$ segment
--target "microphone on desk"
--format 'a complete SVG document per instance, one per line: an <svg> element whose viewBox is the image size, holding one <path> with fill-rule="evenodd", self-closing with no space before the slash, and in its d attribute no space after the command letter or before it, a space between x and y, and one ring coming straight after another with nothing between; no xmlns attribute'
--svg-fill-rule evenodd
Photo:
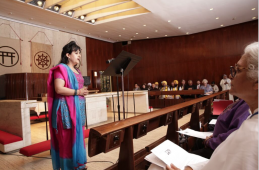
<svg viewBox="0 0 259 170"><path fill-rule="evenodd" d="M109 59L105 62L108 64L112 62L112 61L116 59L114 58L110 58L112 59Z"/></svg>

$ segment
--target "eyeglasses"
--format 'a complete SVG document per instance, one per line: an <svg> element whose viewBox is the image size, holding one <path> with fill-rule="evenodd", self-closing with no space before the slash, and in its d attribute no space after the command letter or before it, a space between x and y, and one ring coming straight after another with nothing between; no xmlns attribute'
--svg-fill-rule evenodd
<svg viewBox="0 0 259 170"><path fill-rule="evenodd" d="M252 70L249 68L241 67L236 64L235 63L235 67L231 66L230 67L230 71L232 78L234 78L236 74L237 70Z"/></svg>

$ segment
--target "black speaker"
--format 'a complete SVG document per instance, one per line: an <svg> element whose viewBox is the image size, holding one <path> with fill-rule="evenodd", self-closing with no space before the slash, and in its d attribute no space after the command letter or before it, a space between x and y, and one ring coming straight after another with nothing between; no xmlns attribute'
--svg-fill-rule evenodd
<svg viewBox="0 0 259 170"><path fill-rule="evenodd" d="M128 45L128 41L122 41L122 46L124 46Z"/></svg>
<svg viewBox="0 0 259 170"><path fill-rule="evenodd" d="M84 86L89 86L91 83L90 76L83 76L84 82Z"/></svg>

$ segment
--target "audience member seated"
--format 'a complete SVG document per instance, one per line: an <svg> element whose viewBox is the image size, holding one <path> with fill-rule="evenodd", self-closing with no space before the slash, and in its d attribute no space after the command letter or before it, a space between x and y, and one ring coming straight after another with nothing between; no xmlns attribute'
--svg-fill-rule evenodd
<svg viewBox="0 0 259 170"><path fill-rule="evenodd" d="M150 83L147 84L147 89L150 90L151 90L152 84Z"/></svg>
<svg viewBox="0 0 259 170"><path fill-rule="evenodd" d="M162 89L161 87L160 91L168 91L171 89L167 86L167 82L166 81L162 81ZM166 95L160 95L159 98L162 99L167 99L168 96Z"/></svg>
<svg viewBox="0 0 259 170"><path fill-rule="evenodd" d="M208 84L208 80L207 79L203 79L202 82L203 85L201 86L200 87L201 90L204 90L204 95L200 95L200 97L204 96L205 95L209 95L213 93L213 91L212 87Z"/></svg>
<svg viewBox="0 0 259 170"><path fill-rule="evenodd" d="M213 153L210 160L199 163L185 166L185 170L249 170L258 170L258 42L256 42L251 44L246 47L245 52L241 58L235 66L231 68L232 79L230 93L242 99L246 102L249 107L250 116L241 124L240 128L229 135L226 140L219 145ZM171 164L171 167L167 166L167 170L176 170L180 169Z"/></svg>
<svg viewBox="0 0 259 170"><path fill-rule="evenodd" d="M140 88L138 84L135 84L135 89L134 87L133 91L137 91L141 89Z"/></svg>
<svg viewBox="0 0 259 170"><path fill-rule="evenodd" d="M200 89L200 81L198 79L197 84L196 86L198 87L195 89Z"/></svg>
<svg viewBox="0 0 259 170"><path fill-rule="evenodd" d="M148 90L148 88L147 88L145 83L141 86L141 90Z"/></svg>
<svg viewBox="0 0 259 170"><path fill-rule="evenodd" d="M188 80L188 84L185 86L184 90L194 90L197 88L195 87L197 86L193 85L193 81L192 80ZM181 95L182 98L195 98L195 95Z"/></svg>
<svg viewBox="0 0 259 170"><path fill-rule="evenodd" d="M173 91L178 91L178 80L174 80L171 84L170 90ZM180 95L175 95L173 96L172 94L171 98L174 99L179 99L180 97Z"/></svg>
<svg viewBox="0 0 259 170"><path fill-rule="evenodd" d="M219 90L218 86L216 85L214 81L212 81L211 85L213 89L213 93L217 93Z"/></svg>
<svg viewBox="0 0 259 170"><path fill-rule="evenodd" d="M228 106L220 115L217 119L217 122L214 129L213 134L213 135L206 138L206 140L197 139L194 148L192 149L192 153L199 155L208 159L210 159L211 156L213 152L229 135L240 127L243 121L245 121L250 114L249 111L249 107L244 100L240 100Z"/></svg>
<svg viewBox="0 0 259 170"><path fill-rule="evenodd" d="M158 81L157 83L156 81L155 84L156 88L160 90L159 85Z"/></svg>
<svg viewBox="0 0 259 170"><path fill-rule="evenodd" d="M179 91L184 90L184 89L186 85L185 83L186 83L184 79L181 81L181 86L179 86Z"/></svg>
<svg viewBox="0 0 259 170"><path fill-rule="evenodd" d="M150 91L159 91L159 89L155 86L157 85L153 84L152 85L150 89Z"/></svg>

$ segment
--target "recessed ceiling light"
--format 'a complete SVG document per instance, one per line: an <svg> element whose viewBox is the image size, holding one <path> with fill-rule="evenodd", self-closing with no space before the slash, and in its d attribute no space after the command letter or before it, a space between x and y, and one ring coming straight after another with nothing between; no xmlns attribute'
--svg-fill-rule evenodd
<svg viewBox="0 0 259 170"><path fill-rule="evenodd" d="M147 38L149 38L148 36Z"/></svg>
<svg viewBox="0 0 259 170"><path fill-rule="evenodd" d="M178 29L181 29L181 27L178 27Z"/></svg>
<svg viewBox="0 0 259 170"><path fill-rule="evenodd" d="M158 30L155 30L155 32L158 32Z"/></svg>
<svg viewBox="0 0 259 170"><path fill-rule="evenodd" d="M33 20L33 18L29 18L32 20Z"/></svg>
<svg viewBox="0 0 259 170"><path fill-rule="evenodd" d="M147 25L142 25L145 26Z"/></svg>
<svg viewBox="0 0 259 170"><path fill-rule="evenodd" d="M253 8L250 10L255 10L257 8Z"/></svg>
<svg viewBox="0 0 259 170"><path fill-rule="evenodd" d="M210 8L211 12L213 9L214 8Z"/></svg>
<svg viewBox="0 0 259 170"><path fill-rule="evenodd" d="M54 6L54 10L57 11L59 10L59 6L55 5L57 6Z"/></svg>
<svg viewBox="0 0 259 170"><path fill-rule="evenodd" d="M81 16L80 17L81 21L82 20L86 17L83 15Z"/></svg>
<svg viewBox="0 0 259 170"><path fill-rule="evenodd" d="M41 7L43 4L43 2L41 1L37 1L37 5Z"/></svg>
<svg viewBox="0 0 259 170"><path fill-rule="evenodd" d="M168 20L168 22L171 22L171 20Z"/></svg>
<svg viewBox="0 0 259 170"><path fill-rule="evenodd" d="M125 28L122 29L125 30Z"/></svg>
<svg viewBox="0 0 259 170"><path fill-rule="evenodd" d="M218 19L219 19L219 17L215 18Z"/></svg>
<svg viewBox="0 0 259 170"><path fill-rule="evenodd" d="M165 36L167 36L166 34Z"/></svg>
<svg viewBox="0 0 259 170"><path fill-rule="evenodd" d="M188 34L189 34L189 32L185 33Z"/></svg>
<svg viewBox="0 0 259 170"><path fill-rule="evenodd" d="M132 38L129 40L134 40Z"/></svg>
<svg viewBox="0 0 259 170"><path fill-rule="evenodd" d="M95 19L92 19L91 22L92 23L94 24L95 23Z"/></svg>
<svg viewBox="0 0 259 170"><path fill-rule="evenodd" d="M107 33L109 31L104 31Z"/></svg>
<svg viewBox="0 0 259 170"><path fill-rule="evenodd" d="M251 19L256 19L256 17L254 17Z"/></svg>
<svg viewBox="0 0 259 170"><path fill-rule="evenodd" d="M223 25L222 23L221 27L225 26Z"/></svg>
<svg viewBox="0 0 259 170"><path fill-rule="evenodd" d="M136 34L138 34L137 32Z"/></svg>
<svg viewBox="0 0 259 170"><path fill-rule="evenodd" d="M119 35L120 37L122 36L120 35Z"/></svg>
<svg viewBox="0 0 259 170"><path fill-rule="evenodd" d="M66 13L70 16L73 14L72 11L69 11Z"/></svg>

